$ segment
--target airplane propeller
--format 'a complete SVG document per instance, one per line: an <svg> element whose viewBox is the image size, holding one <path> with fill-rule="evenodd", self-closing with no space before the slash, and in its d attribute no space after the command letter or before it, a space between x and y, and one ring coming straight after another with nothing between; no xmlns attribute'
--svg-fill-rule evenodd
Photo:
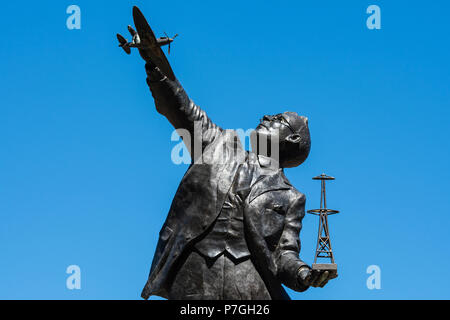
<svg viewBox="0 0 450 320"><path fill-rule="evenodd" d="M176 34L171 38L168 36L166 32L164 32L165 35L168 40L169 40L168 45L168 54L170 54L170 52L171 42L179 35L177 34Z"/></svg>

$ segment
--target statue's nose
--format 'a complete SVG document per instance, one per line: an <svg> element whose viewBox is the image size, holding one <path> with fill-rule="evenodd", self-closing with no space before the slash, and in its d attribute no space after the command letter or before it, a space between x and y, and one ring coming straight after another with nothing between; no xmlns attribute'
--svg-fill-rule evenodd
<svg viewBox="0 0 450 320"><path fill-rule="evenodd" d="M305 124L308 125L308 117L306 117L302 116L302 118Z"/></svg>

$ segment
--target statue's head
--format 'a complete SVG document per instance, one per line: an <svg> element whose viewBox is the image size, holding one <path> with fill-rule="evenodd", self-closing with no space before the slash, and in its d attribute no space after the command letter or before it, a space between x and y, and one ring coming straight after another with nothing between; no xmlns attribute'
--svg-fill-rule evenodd
<svg viewBox="0 0 450 320"><path fill-rule="evenodd" d="M260 120L260 124L256 127L255 131L257 139L252 141L252 148L256 153L261 154L261 151L258 147L258 141L267 141L269 150L271 141L279 141L279 161L280 167L286 168L295 167L303 163L308 156L311 144L307 118L299 115L294 112L283 112L285 113L269 116L271 115L266 115ZM272 140L278 136L278 139Z"/></svg>

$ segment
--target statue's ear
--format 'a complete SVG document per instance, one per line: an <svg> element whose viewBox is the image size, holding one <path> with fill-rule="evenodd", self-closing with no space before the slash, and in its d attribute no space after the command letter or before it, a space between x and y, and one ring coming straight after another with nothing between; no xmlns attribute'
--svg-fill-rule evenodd
<svg viewBox="0 0 450 320"><path fill-rule="evenodd" d="M287 141L294 144L298 144L301 140L302 139L301 135L297 133L293 133L286 137L286 141Z"/></svg>

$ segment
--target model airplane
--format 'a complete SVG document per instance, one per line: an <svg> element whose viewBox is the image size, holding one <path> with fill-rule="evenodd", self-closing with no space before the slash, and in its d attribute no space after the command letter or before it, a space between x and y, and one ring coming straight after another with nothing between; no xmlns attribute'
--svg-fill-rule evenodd
<svg viewBox="0 0 450 320"><path fill-rule="evenodd" d="M127 27L132 37L132 41L128 42L122 35L117 34L117 38L119 42L119 46L128 54L130 54L131 50L130 48L137 48L141 56L145 61L149 61L156 65L161 71L161 72L171 80L175 80L175 76L167 59L161 47L167 45L169 46L169 54L170 52L170 45L178 35L177 34L171 38L168 36L156 38L146 19L138 7L134 6L133 9L133 19L137 31L130 26Z"/></svg>
<svg viewBox="0 0 450 320"><path fill-rule="evenodd" d="M141 48L143 49L145 48L143 44L141 42L138 34L129 24L128 29L129 31L132 36L132 40L133 41L129 42L122 36L123 35L117 34L117 38L119 42L119 47L123 47L122 48L128 55L132 51L129 49L133 47L137 48ZM169 55L170 53L171 44L178 35L179 34L175 34L171 39L165 32L165 37L161 37L156 39L156 44L159 48L163 46L168 45L168 51Z"/></svg>

